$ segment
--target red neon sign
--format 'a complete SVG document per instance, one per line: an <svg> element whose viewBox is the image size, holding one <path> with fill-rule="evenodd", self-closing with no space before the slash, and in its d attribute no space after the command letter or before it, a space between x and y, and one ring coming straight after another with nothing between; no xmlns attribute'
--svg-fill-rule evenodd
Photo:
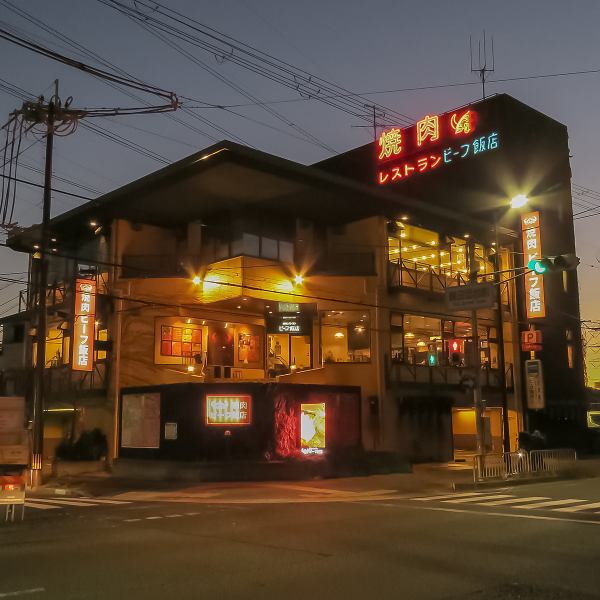
<svg viewBox="0 0 600 600"><path fill-rule="evenodd" d="M473 109L464 109L441 115L426 115L413 126L404 129L394 128L382 132L379 137L377 147L377 162L387 162L395 159L412 157L415 153L429 150L442 144L450 144L457 138L473 134L477 128L478 116Z"/></svg>

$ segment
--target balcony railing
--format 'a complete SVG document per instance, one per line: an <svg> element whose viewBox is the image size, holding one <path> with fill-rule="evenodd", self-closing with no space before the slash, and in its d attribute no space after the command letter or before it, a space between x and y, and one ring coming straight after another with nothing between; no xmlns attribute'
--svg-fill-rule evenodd
<svg viewBox="0 0 600 600"><path fill-rule="evenodd" d="M435 267L428 264L398 259L393 261L388 261L388 284L390 288L405 287L409 287L427 290L433 292L442 292L448 287L464 285L469 283L468 273L454 271L449 275L444 274L439 267Z"/></svg>

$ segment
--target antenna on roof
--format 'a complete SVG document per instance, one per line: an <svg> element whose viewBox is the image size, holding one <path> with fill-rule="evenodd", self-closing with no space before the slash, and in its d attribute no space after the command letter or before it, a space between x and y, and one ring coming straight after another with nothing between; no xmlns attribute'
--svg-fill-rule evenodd
<svg viewBox="0 0 600 600"><path fill-rule="evenodd" d="M494 43L493 37L491 37L491 50L489 56L491 66L488 66L488 51L486 33L484 29L483 34L483 38L478 41L477 66L475 66L472 42L472 36L470 36L470 56L471 72L475 72L478 73L482 86L482 98L485 99L485 84L488 73L494 72L495 68Z"/></svg>
<svg viewBox="0 0 600 600"><path fill-rule="evenodd" d="M372 123L368 125L351 125L351 127L356 128L372 128L373 132L373 137L374 141L377 141L377 132L378 128L382 128L387 126L385 123L377 121L380 119L385 121L386 113L382 111L375 105L365 104L364 108L369 110L372 114Z"/></svg>

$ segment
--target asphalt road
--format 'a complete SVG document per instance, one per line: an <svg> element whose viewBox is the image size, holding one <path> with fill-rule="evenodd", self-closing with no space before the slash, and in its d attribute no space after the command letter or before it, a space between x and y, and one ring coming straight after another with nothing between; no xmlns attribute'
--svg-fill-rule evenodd
<svg viewBox="0 0 600 600"><path fill-rule="evenodd" d="M36 504L50 508L29 508L24 522L0 526L0 598L43 600L205 598L366 599L556 600L600 598L600 570L597 563L600 546L600 479L521 486L472 494L429 494L425 498L361 488L354 496L348 484L336 492L335 481L326 488L296 486L293 498L282 487L249 501L233 490L219 497L209 493L136 501L125 495L79 501L64 500L61 505L41 498Z"/></svg>

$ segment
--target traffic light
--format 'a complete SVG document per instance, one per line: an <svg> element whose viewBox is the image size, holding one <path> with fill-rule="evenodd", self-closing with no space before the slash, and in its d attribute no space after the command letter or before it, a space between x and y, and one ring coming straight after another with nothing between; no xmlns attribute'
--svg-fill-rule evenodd
<svg viewBox="0 0 600 600"><path fill-rule="evenodd" d="M572 270L578 267L580 260L575 254L563 254L563 255L543 257L537 259L533 259L528 262L527 267L531 270L539 274L544 274L548 272L554 272Z"/></svg>
<svg viewBox="0 0 600 600"><path fill-rule="evenodd" d="M430 350L428 353L427 361L429 366L436 366L438 365L438 361L437 352L434 350Z"/></svg>

